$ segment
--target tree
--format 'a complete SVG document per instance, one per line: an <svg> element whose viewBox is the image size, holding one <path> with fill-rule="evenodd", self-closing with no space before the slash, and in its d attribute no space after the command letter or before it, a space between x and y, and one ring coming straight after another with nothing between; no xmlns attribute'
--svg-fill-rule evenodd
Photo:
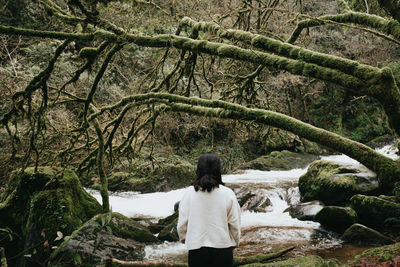
<svg viewBox="0 0 400 267"><path fill-rule="evenodd" d="M280 128L343 153L359 161L378 174L380 185L389 190L400 180L400 163L379 154L367 146L285 115L269 110L256 88L257 78L264 69L279 71L336 84L355 95L372 97L381 104L394 131L400 135L400 92L391 69L387 67L380 68L341 57L315 51L295 44L304 29L326 25L353 27L375 35L397 45L400 40L400 25L396 1L378 1L379 6L387 11L393 18L352 11L345 0L338 1L343 13L313 17L302 13L303 4L288 1L290 5L300 4L300 12L294 12L289 9L279 8L282 2L254 0L230 1L228 5L232 13L213 17L214 21L197 21L189 17L180 18L179 8L175 2L162 3L134 1L137 5L145 5L176 22L177 28L175 34L145 34L138 29L114 24L108 17L114 1L75 0L62 3L50 0L39 0L39 5L56 19L60 25L53 30L36 29L0 24L0 34L56 40L60 42L47 66L31 80L24 90L15 92L9 100L9 109L0 120L13 141L13 151L15 155L23 131L28 131L29 136L25 161L27 166L33 154L36 166L48 159L70 162L76 153L84 157L77 167L83 171L96 163L102 184L103 208L108 210L107 181L103 165L106 155L110 161L133 149L132 143L143 130L148 130L141 144L151 135L158 117L165 112L182 112L201 116L254 122ZM96 96L105 73L117 56L124 57L126 51L149 48L161 55L161 60L150 70L145 71L142 87L107 104L98 104ZM61 105L67 105L74 109L81 124L66 134L70 144L59 151L51 153L42 149L49 138L45 134L49 126L47 117L50 110ZM50 80L61 57L73 44L78 48L82 63L61 86L51 87ZM221 84L230 85L217 88L206 69L205 64L211 65L218 60L224 64L250 63L253 69L250 73L232 75L230 83L223 76ZM297 21L296 26L285 42L282 37L272 33L258 34L253 32L262 32L273 13L293 16ZM69 86L78 82L84 71L91 71L96 74L85 92L72 91ZM125 119L131 121L129 130L121 129ZM222 26L228 24L237 29Z"/></svg>

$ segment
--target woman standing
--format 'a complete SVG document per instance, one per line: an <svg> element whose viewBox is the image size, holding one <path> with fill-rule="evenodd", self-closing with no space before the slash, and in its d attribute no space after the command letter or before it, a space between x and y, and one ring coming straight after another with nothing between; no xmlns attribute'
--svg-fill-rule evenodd
<svg viewBox="0 0 400 267"><path fill-rule="evenodd" d="M238 246L240 237L240 207L233 191L225 186L221 178L221 165L219 157L215 154L209 153L199 156L196 172L197 176L191 187L186 192L181 201L179 207L179 216L177 228L180 240L185 243L188 250L188 259L189 267L210 267L214 266L223 267L233 267L233 251L234 247Z"/></svg>

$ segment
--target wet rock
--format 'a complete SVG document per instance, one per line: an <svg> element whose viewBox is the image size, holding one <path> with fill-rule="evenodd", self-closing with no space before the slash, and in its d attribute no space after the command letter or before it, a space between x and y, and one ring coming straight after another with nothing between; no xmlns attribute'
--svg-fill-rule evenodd
<svg viewBox="0 0 400 267"><path fill-rule="evenodd" d="M101 205L89 194L83 189L77 176L73 171L60 169L53 167L39 167L36 173L33 168L26 169L22 174L18 172L13 173L6 190L2 196L0 206L0 228L9 228L18 235L21 239L15 238L9 243L2 239L2 246L6 246L7 256L11 257L25 249L25 254L30 254L32 257L22 259L16 258L28 266L46 261L50 253L52 246L57 245L61 241L55 240L58 236L57 232L61 233L65 236L70 234L77 228L92 217L102 211ZM9 264L14 266L15 262L12 259Z"/></svg>
<svg viewBox="0 0 400 267"><path fill-rule="evenodd" d="M343 233L342 238L343 240L353 244L357 244L378 245L385 245L392 244L393 242L389 237L385 236L377 231L360 224L353 224Z"/></svg>
<svg viewBox="0 0 400 267"><path fill-rule="evenodd" d="M235 188L232 189L235 193L242 210L246 210L258 212L265 212L270 205L272 204L270 199L266 196L264 191L262 190L258 190L250 189L243 187L239 187Z"/></svg>
<svg viewBox="0 0 400 267"><path fill-rule="evenodd" d="M315 220L318 222L324 227L332 230L341 233L347 229L350 225L354 224L357 220L357 215L355 211L349 207L326 206L318 212L315 216Z"/></svg>
<svg viewBox="0 0 400 267"><path fill-rule="evenodd" d="M157 237L158 237L159 240L166 241L174 242L179 241L179 238L177 230L177 226L178 218L175 218L173 221L162 229Z"/></svg>
<svg viewBox="0 0 400 267"><path fill-rule="evenodd" d="M293 218L296 218L300 220L314 220L315 216L324 206L324 204L320 201L315 200L310 202L301 203L294 205L291 206L284 211L289 213Z"/></svg>
<svg viewBox="0 0 400 267"><path fill-rule="evenodd" d="M400 203L392 201L378 197L372 196L368 196L359 194L351 197L351 205L353 209L357 212L360 222L365 225L369 226L375 229L380 229L391 221L400 219Z"/></svg>
<svg viewBox="0 0 400 267"><path fill-rule="evenodd" d="M50 266L81 266L82 264L93 265L104 264L106 259L111 258L127 261L138 260L142 260L145 254L143 242L150 243L158 240L147 229L135 221L117 213L99 214L75 231L68 237L62 243L52 254L50 258Z"/></svg>
<svg viewBox="0 0 400 267"><path fill-rule="evenodd" d="M263 156L249 162L239 167L239 169L253 169L265 171L276 170L289 170L297 168L303 168L307 166L311 162L317 159L319 157L316 155L305 153L298 153L285 150L283 151L276 151L272 152L268 155Z"/></svg>
<svg viewBox="0 0 400 267"><path fill-rule="evenodd" d="M160 219L157 223L150 226L149 228L152 233L157 233L161 232L162 229L166 227L177 219L179 215L178 210L176 210L172 215L168 216L165 218Z"/></svg>
<svg viewBox="0 0 400 267"><path fill-rule="evenodd" d="M347 203L352 196L356 194L377 194L379 191L378 180L375 174L366 171L340 165L339 164L327 161L314 161L309 167L306 174L302 175L299 179L298 185L301 195L301 200L304 201L319 200L328 205L338 205Z"/></svg>
<svg viewBox="0 0 400 267"><path fill-rule="evenodd" d="M195 178L195 167L187 161L180 160L182 161L166 162L154 167L154 170L140 170L129 172L118 172L114 173L109 177L108 186L110 191L137 191L145 193L160 191L168 191L184 187L190 185Z"/></svg>

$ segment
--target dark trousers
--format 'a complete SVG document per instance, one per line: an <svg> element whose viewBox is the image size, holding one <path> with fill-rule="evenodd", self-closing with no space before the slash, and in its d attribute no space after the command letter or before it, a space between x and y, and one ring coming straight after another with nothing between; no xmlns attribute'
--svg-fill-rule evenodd
<svg viewBox="0 0 400 267"><path fill-rule="evenodd" d="M233 247L227 248L220 248L202 247L199 249L193 250L189 250L188 257L188 263L189 267L233 267Z"/></svg>

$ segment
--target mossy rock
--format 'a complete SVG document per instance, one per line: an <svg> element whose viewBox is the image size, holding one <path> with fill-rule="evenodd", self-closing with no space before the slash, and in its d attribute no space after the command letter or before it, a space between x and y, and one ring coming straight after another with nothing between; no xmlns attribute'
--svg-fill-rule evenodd
<svg viewBox="0 0 400 267"><path fill-rule="evenodd" d="M321 160L313 162L309 167L306 174L302 175L299 179L298 185L301 195L301 200L306 201L319 200L323 202L327 205L340 205L348 202L351 197L356 194L377 194L379 190L378 180L376 176L357 175L360 171L360 170L343 166L336 163Z"/></svg>
<svg viewBox="0 0 400 267"><path fill-rule="evenodd" d="M156 224L150 225L150 227L149 228L152 233L158 233L167 226L173 222L178 218L180 212L176 211L171 215L166 217L159 220Z"/></svg>
<svg viewBox="0 0 400 267"><path fill-rule="evenodd" d="M347 263L346 266L358 266L363 263L367 263L366 262L370 264L369 266L376 266L380 264L381 263L386 262L398 257L400 254L400 242L397 242L397 243L389 245L373 248L366 250L362 253L361 254L356 256L353 260ZM392 265L384 265L387 266L394 266Z"/></svg>
<svg viewBox="0 0 400 267"><path fill-rule="evenodd" d="M337 267L341 266L341 264L338 260L334 259L328 259L326 260L316 255L310 255L310 256L291 258L287 260L268 263L255 263L243 265L241 266L244 267L294 267L292 266L301 267Z"/></svg>
<svg viewBox="0 0 400 267"><path fill-rule="evenodd" d="M377 231L373 229L360 224L354 224L348 228L343 234L341 238L345 241L349 243L355 244L370 245L385 245L392 244L393 242L389 237L385 236Z"/></svg>
<svg viewBox="0 0 400 267"><path fill-rule="evenodd" d="M33 254L32 258L20 261L27 261L27 264L35 265L37 261L41 262L45 261L48 256L48 251L43 244L47 241L50 248L58 243L55 239L58 231L65 235L69 235L74 230L95 215L101 212L102 208L95 198L90 195L83 189L77 176L73 171L47 167L39 167L36 173L33 168L27 168L23 173L15 172L12 175L6 190L2 197L0 205L0 228L8 227L20 236L20 240L10 243L10 248L7 249L9 258L13 256L12 251L16 254L24 249L26 254Z"/></svg>
<svg viewBox="0 0 400 267"><path fill-rule="evenodd" d="M276 151L272 152L268 155L263 156L244 164L239 167L239 169L253 169L265 171L278 170L289 170L297 168L303 168L313 161L319 157L316 155L305 153L298 153L285 150L283 151Z"/></svg>
<svg viewBox="0 0 400 267"><path fill-rule="evenodd" d="M195 178L195 167L187 161L181 161L163 163L155 167L154 170L150 170L147 172L143 170L139 170L130 172L116 172L111 175L108 180L108 187L110 191L138 191L144 193L159 191L168 191L184 187L190 185Z"/></svg>
<svg viewBox="0 0 400 267"><path fill-rule="evenodd" d="M163 241L167 241L174 242L179 241L179 238L177 230L177 226L178 218L176 218L169 224L161 230L157 238Z"/></svg>
<svg viewBox="0 0 400 267"><path fill-rule="evenodd" d="M391 220L397 219L399 222L400 218L400 203L392 201L378 197L372 196L368 196L359 194L351 197L351 205L353 209L357 212L360 222L365 225L369 226L375 229L381 229Z"/></svg>
<svg viewBox="0 0 400 267"><path fill-rule="evenodd" d="M83 263L91 266L104 264L107 258L114 258L125 261L142 260L145 254L143 242L148 243L159 241L152 235L148 229L137 222L118 213L107 213L105 214L99 214L87 222L65 239L51 255L50 260L50 266L82 266ZM79 263L76 259L76 255L79 255Z"/></svg>
<svg viewBox="0 0 400 267"><path fill-rule="evenodd" d="M326 206L320 210L315 216L315 220L321 224L324 227L332 230L341 233L347 229L350 225L354 224L357 220L357 215L355 211L349 207L330 206Z"/></svg>

